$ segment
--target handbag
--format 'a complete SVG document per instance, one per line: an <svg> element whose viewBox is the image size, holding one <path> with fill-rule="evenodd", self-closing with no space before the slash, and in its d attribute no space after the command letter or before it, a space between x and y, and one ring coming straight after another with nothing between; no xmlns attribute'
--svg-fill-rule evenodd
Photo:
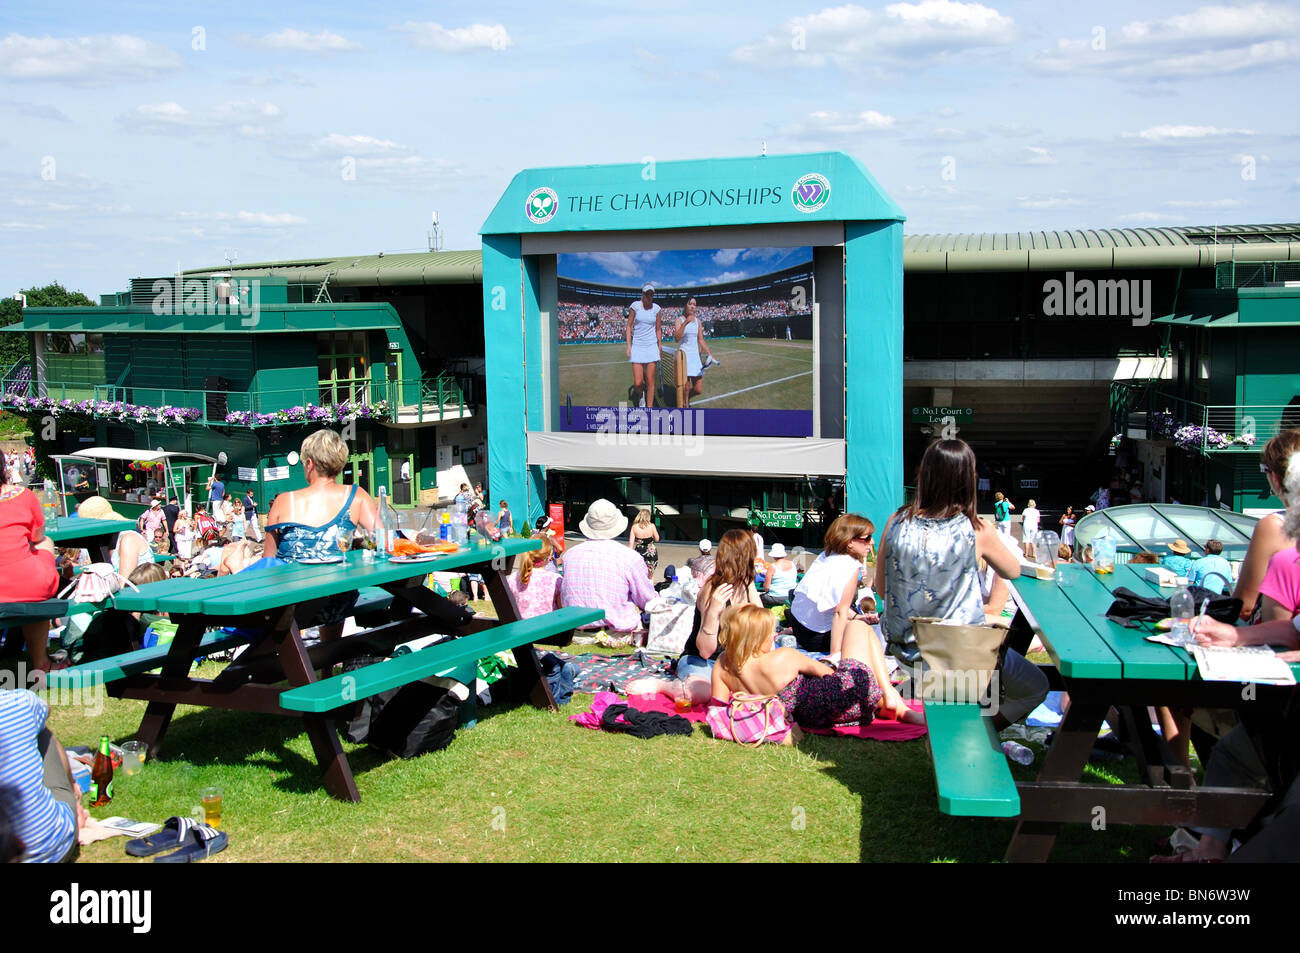
<svg viewBox="0 0 1300 953"><path fill-rule="evenodd" d="M736 692L732 694L730 702L726 705L712 704L707 709L706 720L715 738L733 741L756 748L765 742L788 745L797 744L801 737L798 728L787 723L784 705L776 695L756 695Z"/></svg>
<svg viewBox="0 0 1300 953"><path fill-rule="evenodd" d="M138 592L138 587L107 563L100 562L85 566L78 578L71 583L59 594L59 598L65 598L72 592L71 602L79 603L100 603L122 589L127 587Z"/></svg>
<svg viewBox="0 0 1300 953"><path fill-rule="evenodd" d="M681 654L692 631L695 608L693 603L680 602L662 595L648 601L645 607L650 616L648 640L646 646L646 653L677 656Z"/></svg>
<svg viewBox="0 0 1300 953"><path fill-rule="evenodd" d="M994 673L998 668L1000 649L1008 631L1006 625L992 625L953 623L934 617L913 617L911 621L916 642L928 670L922 678L921 697L926 701L937 701L954 704L983 704Z"/></svg>

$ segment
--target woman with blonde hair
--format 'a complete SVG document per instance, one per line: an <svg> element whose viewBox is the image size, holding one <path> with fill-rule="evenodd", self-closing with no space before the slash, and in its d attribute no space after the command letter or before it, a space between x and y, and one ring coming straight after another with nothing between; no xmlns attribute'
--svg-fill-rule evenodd
<svg viewBox="0 0 1300 953"><path fill-rule="evenodd" d="M515 570L506 580L506 585L519 618L526 619L545 614L561 606L560 589L561 575L548 567L554 549L550 539L541 535L542 549L521 553L515 560Z"/></svg>
<svg viewBox="0 0 1300 953"><path fill-rule="evenodd" d="M629 532L629 546L635 550L646 562L648 575L653 576L653 572L657 565L657 552L655 544L660 540L658 531L652 521L652 515L650 509L641 509L633 522Z"/></svg>
<svg viewBox="0 0 1300 953"><path fill-rule="evenodd" d="M266 527L264 555L291 562L339 561L343 557L337 541L342 534L352 534L357 526L373 528L377 521L376 505L370 495L362 488L340 484L338 478L348 460L349 450L338 433L324 428L308 436L302 443L300 453L306 488L278 495L272 505ZM342 633L342 622L350 612L358 594L354 592L331 598L312 620L299 620L300 625L319 625L322 640L337 639Z"/></svg>
<svg viewBox="0 0 1300 953"><path fill-rule="evenodd" d="M769 611L749 605L729 608L723 615L719 639L725 650L712 671L712 695L720 701L729 701L733 692L779 696L788 718L806 729L826 729L834 726L870 723L878 714L907 723L924 723L923 713L912 711L890 683L881 646L873 631L865 625L850 628L845 635L840 659L832 665L813 658L793 648L774 647L774 618Z"/></svg>
<svg viewBox="0 0 1300 953"><path fill-rule="evenodd" d="M719 639L721 617L727 608L740 605L763 606L755 585L754 564L756 549L752 534L744 529L733 529L724 533L715 552L714 572L704 581L697 599L692 632L685 643L676 668L678 679L709 678L711 669L722 651Z"/></svg>

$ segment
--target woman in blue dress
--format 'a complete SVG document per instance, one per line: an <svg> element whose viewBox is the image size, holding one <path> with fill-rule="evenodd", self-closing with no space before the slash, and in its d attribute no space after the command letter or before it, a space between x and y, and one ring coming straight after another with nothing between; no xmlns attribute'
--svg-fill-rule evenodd
<svg viewBox="0 0 1300 953"><path fill-rule="evenodd" d="M338 478L348 459L348 448L340 436L332 430L324 429L307 436L301 447L301 460L307 488L277 495L268 515L264 556L291 562L310 562L343 557L338 542L340 535L353 533L357 527L372 528L377 524L377 510L374 500L363 488L338 483ZM299 625L319 625L322 640L337 639L342 633L342 623L355 603L356 596L354 592L330 598L319 612L314 612L311 619L299 619Z"/></svg>

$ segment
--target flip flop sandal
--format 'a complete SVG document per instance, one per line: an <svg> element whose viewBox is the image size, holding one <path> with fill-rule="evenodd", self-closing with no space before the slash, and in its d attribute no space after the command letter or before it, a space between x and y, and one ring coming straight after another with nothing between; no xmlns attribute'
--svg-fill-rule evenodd
<svg viewBox="0 0 1300 953"><path fill-rule="evenodd" d="M228 844L228 835L206 824L195 824L190 831L186 843L179 850L154 858L154 863L187 863L201 861L225 849Z"/></svg>
<svg viewBox="0 0 1300 953"><path fill-rule="evenodd" d="M144 837L128 840L125 845L126 855L137 857L146 857L179 847L185 842L187 833L197 825L195 821L187 817L172 816L166 820L162 829Z"/></svg>

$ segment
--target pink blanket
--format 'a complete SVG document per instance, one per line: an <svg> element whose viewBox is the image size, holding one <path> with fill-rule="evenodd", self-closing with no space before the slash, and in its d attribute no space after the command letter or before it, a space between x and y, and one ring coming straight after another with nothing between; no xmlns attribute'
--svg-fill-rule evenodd
<svg viewBox="0 0 1300 953"><path fill-rule="evenodd" d="M843 726L811 732L816 734L837 735L883 741L909 741L922 737L927 733L924 725L903 724L892 720L877 719L865 726ZM705 722L707 705L699 704L684 712L676 710L672 699L661 693L650 695L630 695L627 700L632 707L644 711L654 711L680 715L693 722ZM593 703L593 709L598 708L602 713L606 705L622 701L620 697L611 693L599 693ZM599 728L599 714L570 715L570 720L588 727ZM922 707L919 701L911 700L908 705L914 710L920 711Z"/></svg>

